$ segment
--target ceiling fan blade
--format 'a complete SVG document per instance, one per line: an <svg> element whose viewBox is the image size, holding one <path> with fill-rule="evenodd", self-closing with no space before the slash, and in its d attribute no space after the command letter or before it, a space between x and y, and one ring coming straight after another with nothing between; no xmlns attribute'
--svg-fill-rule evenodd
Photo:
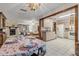
<svg viewBox="0 0 79 59"><path fill-rule="evenodd" d="M22 9L19 10L26 12L28 10Z"/></svg>

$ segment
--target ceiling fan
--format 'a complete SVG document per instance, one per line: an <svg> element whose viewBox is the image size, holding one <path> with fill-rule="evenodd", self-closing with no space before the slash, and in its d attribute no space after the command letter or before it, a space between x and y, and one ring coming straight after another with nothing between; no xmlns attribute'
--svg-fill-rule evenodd
<svg viewBox="0 0 79 59"><path fill-rule="evenodd" d="M40 5L41 4L35 3L30 3L25 5L27 6L25 7L28 7L28 11L29 10L34 11L38 9ZM26 12L27 10L27 9L20 9L21 11Z"/></svg>
<svg viewBox="0 0 79 59"><path fill-rule="evenodd" d="M20 9L21 11L26 12L28 11L25 9Z"/></svg>

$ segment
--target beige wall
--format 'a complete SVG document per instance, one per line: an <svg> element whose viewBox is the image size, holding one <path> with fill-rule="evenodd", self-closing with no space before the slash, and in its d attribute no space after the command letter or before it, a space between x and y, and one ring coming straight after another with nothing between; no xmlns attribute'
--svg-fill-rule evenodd
<svg viewBox="0 0 79 59"><path fill-rule="evenodd" d="M53 28L53 20L49 18L47 19L45 19L44 22L44 27L50 27L51 32Z"/></svg>
<svg viewBox="0 0 79 59"><path fill-rule="evenodd" d="M18 21L14 20L8 20L7 18L6 22L6 26L10 26L15 25L15 27L18 23Z"/></svg>

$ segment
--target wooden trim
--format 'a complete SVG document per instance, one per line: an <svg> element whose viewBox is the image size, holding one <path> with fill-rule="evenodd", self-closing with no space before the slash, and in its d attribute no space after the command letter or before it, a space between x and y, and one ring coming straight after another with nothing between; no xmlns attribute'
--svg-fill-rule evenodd
<svg viewBox="0 0 79 59"><path fill-rule="evenodd" d="M38 29L40 40L41 38L41 20L39 20L39 25Z"/></svg>
<svg viewBox="0 0 79 59"><path fill-rule="evenodd" d="M44 20L39 20L39 36L42 41L42 33L41 29L44 25Z"/></svg>
<svg viewBox="0 0 79 59"><path fill-rule="evenodd" d="M75 6L75 50L78 46L78 43L77 45L78 41L78 6L79 5Z"/></svg>
<svg viewBox="0 0 79 59"><path fill-rule="evenodd" d="M3 13L1 12L0 11L0 15L1 15L5 18L3 19L7 19Z"/></svg>

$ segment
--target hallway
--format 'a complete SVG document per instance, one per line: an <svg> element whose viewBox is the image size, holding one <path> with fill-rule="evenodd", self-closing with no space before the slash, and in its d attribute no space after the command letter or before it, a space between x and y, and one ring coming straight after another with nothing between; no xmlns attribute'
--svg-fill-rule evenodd
<svg viewBox="0 0 79 59"><path fill-rule="evenodd" d="M47 50L46 56L70 56L74 55L74 41L72 40L65 39L57 38L57 39L50 41L46 42L47 49L46 52Z"/></svg>

